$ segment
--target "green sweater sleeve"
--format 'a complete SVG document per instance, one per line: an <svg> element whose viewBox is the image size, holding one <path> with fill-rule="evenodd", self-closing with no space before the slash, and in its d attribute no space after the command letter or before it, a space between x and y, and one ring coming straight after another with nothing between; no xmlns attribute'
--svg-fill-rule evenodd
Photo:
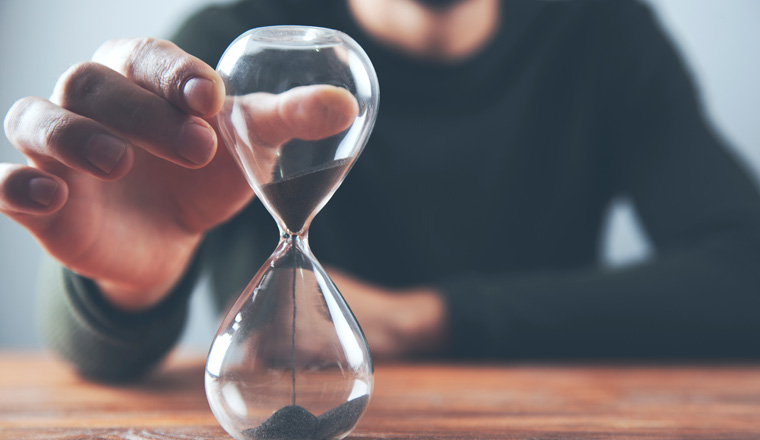
<svg viewBox="0 0 760 440"><path fill-rule="evenodd" d="M147 311L138 313L130 313L119 310L106 303L93 282L66 269L49 257L44 257L40 276L38 294L39 303L38 318L43 336L50 347L73 366L82 376L101 381L126 381L142 375L158 363L175 343L182 331L188 308L188 299L197 278L198 268L197 257L175 289L163 302Z"/></svg>

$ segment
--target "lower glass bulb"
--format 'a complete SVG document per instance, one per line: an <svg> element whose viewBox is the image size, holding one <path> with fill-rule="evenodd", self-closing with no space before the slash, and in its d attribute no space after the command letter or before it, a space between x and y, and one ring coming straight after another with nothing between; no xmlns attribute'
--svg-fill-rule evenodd
<svg viewBox="0 0 760 440"><path fill-rule="evenodd" d="M205 375L206 391L211 410L223 428L237 440L322 440L341 439L350 433L367 407L373 389L373 366L366 340L356 320L332 281L311 253L307 241L303 237L285 234L271 257L259 271L226 316L212 344L207 361Z"/></svg>

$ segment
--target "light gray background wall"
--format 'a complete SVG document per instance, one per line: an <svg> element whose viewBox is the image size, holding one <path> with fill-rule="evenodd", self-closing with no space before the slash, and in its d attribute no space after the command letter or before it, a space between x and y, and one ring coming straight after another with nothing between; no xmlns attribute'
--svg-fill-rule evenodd
<svg viewBox="0 0 760 440"><path fill-rule="evenodd" d="M190 11L208 2L204 0L132 0L128 2L111 2L99 0L0 0L0 116L4 114L16 99L29 95L48 97L57 78L70 64L88 59L101 42L111 38L130 36L166 37ZM700 85L710 116L736 151L743 157L756 176L760 174L760 60L756 52L760 44L760 0L649 0L658 12L690 64ZM41 345L34 321L34 288L40 250L25 230L0 215L0 348L35 348ZM646 256L649 249L628 206L622 202L612 213L607 242L603 251L606 259L612 265L626 264ZM183 340L184 345L206 348L216 329L216 318L210 314L210 302L201 287L193 299L191 320ZM23 158L3 136L0 140L0 162L23 162Z"/></svg>

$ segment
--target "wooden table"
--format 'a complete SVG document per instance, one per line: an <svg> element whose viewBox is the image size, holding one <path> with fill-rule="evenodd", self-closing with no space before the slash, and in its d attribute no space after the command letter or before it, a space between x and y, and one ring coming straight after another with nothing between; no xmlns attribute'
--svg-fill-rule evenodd
<svg viewBox="0 0 760 440"><path fill-rule="evenodd" d="M541 364L537 365L381 365L376 365L376 390L366 414L350 438L359 439L653 439L760 439L760 365L738 366L591 366ZM210 414L203 389L203 358L173 355L166 365L145 381L127 386L103 386L84 381L48 355L0 353L0 439L230 439Z"/></svg>

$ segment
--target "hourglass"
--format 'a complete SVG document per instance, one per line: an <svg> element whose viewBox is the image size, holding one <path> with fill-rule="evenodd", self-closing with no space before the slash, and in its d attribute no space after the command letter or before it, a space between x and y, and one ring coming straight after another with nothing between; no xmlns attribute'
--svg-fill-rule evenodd
<svg viewBox="0 0 760 440"><path fill-rule="evenodd" d="M375 120L378 101L377 77L367 56L355 41L337 30L299 26L275 26L250 30L236 39L224 53L216 69L225 82L227 98L217 120L223 138L257 196L277 222L281 238L273 254L259 270L224 319L210 349L205 370L206 393L213 414L225 430L237 440L303 439L318 440L341 439L350 433L367 407L373 388L373 366L366 340L347 304L309 248L308 231L312 219L331 197L364 147Z"/></svg>

